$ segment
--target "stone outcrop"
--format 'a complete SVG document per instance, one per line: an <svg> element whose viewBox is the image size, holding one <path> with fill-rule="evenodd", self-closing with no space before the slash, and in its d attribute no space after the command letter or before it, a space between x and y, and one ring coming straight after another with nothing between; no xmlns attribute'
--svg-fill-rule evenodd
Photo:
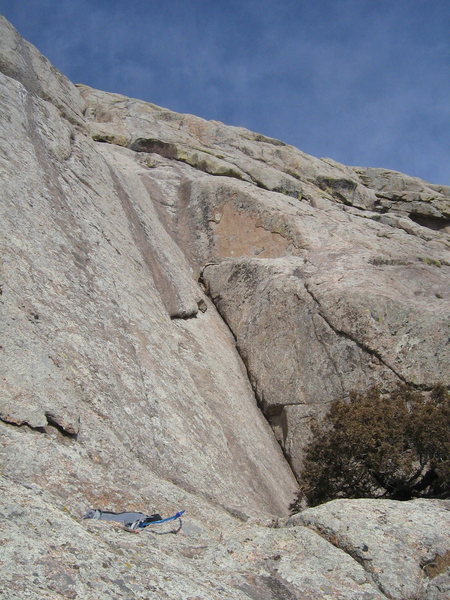
<svg viewBox="0 0 450 600"><path fill-rule="evenodd" d="M153 477L139 492L159 500L162 494L170 495L173 501L182 501L191 509L181 534L156 536L147 530L138 536L125 533L118 525L101 521L85 521L81 526L73 511L71 498L56 504L52 494L33 484L24 486L5 479L0 482L2 497L8 499L0 506L2 522L2 588L8 600L71 598L104 598L169 599L192 598L204 600L311 600L334 598L349 600L423 599L428 600L443 600L450 581L446 573L449 562L449 505L444 501L415 501L406 503L367 500L335 501L278 523L243 522L189 494L180 495L180 489Z"/></svg>
<svg viewBox="0 0 450 600"><path fill-rule="evenodd" d="M448 227L450 211L449 189L390 171L346 167L330 160L313 158L290 146L240 128L232 128L189 115L178 115L154 105L78 86L88 106L86 113L92 138L103 141L108 156L128 156L131 148L135 160L148 171L140 174L158 205L159 215L198 275L233 333L257 397L297 474L311 417L321 415L332 400L375 384L387 391L402 381L425 390L440 382L448 384L449 293L447 284L450 272Z"/></svg>
<svg viewBox="0 0 450 600"><path fill-rule="evenodd" d="M309 156L275 139L82 86L75 87L2 18L0 24L0 156L2 245L0 450L1 454L1 588L7 600L73 598L188 598L195 599L393 598L441 600L447 585L448 544L442 537L449 515L446 502L402 503L335 502L286 521L288 507L296 491L303 446L309 434L308 420L322 413L333 399L376 383L387 390L403 380L423 390L448 377L449 189L393 172L352 167ZM168 513L185 507L188 517L179 536L129 535L111 524L79 521L89 507ZM343 541L342 530L352 527L357 512L373 548L371 525L381 510L390 516L379 525L387 537L386 552L394 564L399 548L406 548L410 588L375 552L369 569L356 550L358 530ZM418 524L414 540L401 525L407 518Z"/></svg>
<svg viewBox="0 0 450 600"><path fill-rule="evenodd" d="M258 409L242 363L226 326L214 310L200 311L210 303L191 274L189 264L160 222L140 175L145 171L133 161L131 150L111 155L64 117L54 105L26 89L20 81L2 75L4 127L2 143L3 222L8 231L7 246L3 254L6 278L3 289L3 358L7 375L0 413L3 422L46 432L56 423L63 432L77 436L76 445L101 464L119 464L125 473L140 472L140 462L180 485L229 505L237 498L250 510L264 510L275 513L287 506L297 485L267 424ZM48 460L49 449L30 461L26 451L5 469L52 483L53 473L39 462ZM208 438L214 438L214 444L202 451ZM82 459L75 461L74 470L81 469ZM33 440L32 436L28 451L34 455ZM54 486L61 487L56 471Z"/></svg>
<svg viewBox="0 0 450 600"><path fill-rule="evenodd" d="M447 548L450 535L449 502L417 499L406 503L385 500L381 502L374 500L337 500L302 512L290 518L288 524L294 526L304 525L316 532L336 546L346 552L365 568L380 591L394 600L402 600L406 598L430 598L429 594L435 594L433 585L427 593L424 572L433 578L441 576L440 584L442 588L445 573L450 565L450 555ZM445 576L445 580L450 584L450 579Z"/></svg>

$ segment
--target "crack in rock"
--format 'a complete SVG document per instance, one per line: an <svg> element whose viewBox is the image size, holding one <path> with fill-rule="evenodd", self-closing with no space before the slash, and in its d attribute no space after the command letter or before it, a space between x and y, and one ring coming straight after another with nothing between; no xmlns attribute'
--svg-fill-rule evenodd
<svg viewBox="0 0 450 600"><path fill-rule="evenodd" d="M302 525L314 532L336 548L344 552L362 567L374 585L386 598L391 599L394 597L389 594L379 580L375 572L370 569L371 558L366 559L358 555L356 549L349 548L344 542L344 541L335 534L326 532L323 528L309 524Z"/></svg>
<svg viewBox="0 0 450 600"><path fill-rule="evenodd" d="M65 437L77 440L79 432L80 419L78 419L78 424L75 426L64 421L64 419L52 412L46 411L45 413L46 425L34 425L26 420L15 416L0 414L0 421L4 422L5 424L17 427L26 427L33 431L46 434L49 433L49 427L54 428Z"/></svg>
<svg viewBox="0 0 450 600"><path fill-rule="evenodd" d="M196 317L198 310L198 306L185 302L182 293L178 288L173 276L165 267L152 242L152 237L139 215L130 198L112 167L108 165L114 188L122 205L123 211L128 223L129 229L137 249L138 249L160 295L163 304L171 319L188 319Z"/></svg>
<svg viewBox="0 0 450 600"><path fill-rule="evenodd" d="M335 327L328 317L324 313L323 308L320 302L311 290L309 285L305 281L304 285L305 289L314 301L318 307L318 312L319 314L336 334L350 340L366 353L376 358L402 382L417 389L424 390L429 390L432 388L425 386L409 382L402 374L398 372L390 365L386 362L378 351L369 347L361 341L355 338L347 332L346 332Z"/></svg>
<svg viewBox="0 0 450 600"><path fill-rule="evenodd" d="M314 319L314 315L312 315L311 321L316 339L323 349L326 355L333 366L340 384L342 390L342 394L345 395L345 389L344 384L342 379L342 375L327 345L318 333L317 330L316 324ZM323 316L320 312L316 313L329 325L328 321L325 320ZM305 284L305 289L307 289L306 286Z"/></svg>

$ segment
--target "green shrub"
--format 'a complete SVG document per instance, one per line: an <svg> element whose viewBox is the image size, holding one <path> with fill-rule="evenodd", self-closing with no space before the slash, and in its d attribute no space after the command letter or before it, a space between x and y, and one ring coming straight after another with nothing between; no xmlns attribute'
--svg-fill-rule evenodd
<svg viewBox="0 0 450 600"><path fill-rule="evenodd" d="M363 394L352 394L350 401L338 400L332 404L329 412L322 422L316 422L312 428L312 440L306 448L304 464L300 477L300 491L291 508L295 513L307 504L313 506L337 498L384 498L407 500L414 497L445 498L450 496L450 397L444 386L437 386L427 395L405 387L399 388L388 396L383 396L376 387Z"/></svg>

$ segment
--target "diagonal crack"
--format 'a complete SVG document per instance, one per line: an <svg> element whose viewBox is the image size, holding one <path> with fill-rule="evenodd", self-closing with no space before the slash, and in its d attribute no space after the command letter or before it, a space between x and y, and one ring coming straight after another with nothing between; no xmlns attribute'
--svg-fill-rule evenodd
<svg viewBox="0 0 450 600"><path fill-rule="evenodd" d="M129 230L136 247L140 253L148 272L152 278L156 288L160 294L161 300L171 319L187 319L196 317L199 307L193 303L185 302L182 294L163 260L156 250L152 242L153 236L140 217L127 192L112 167L108 164L109 170L115 191L121 203L124 215L127 221Z"/></svg>
<svg viewBox="0 0 450 600"><path fill-rule="evenodd" d="M40 433L46 433L45 426L36 426L31 424L25 420L18 419L14 417L7 415L0 415L0 421L8 425L11 425L15 427L26 427L33 431L36 431Z"/></svg>
<svg viewBox="0 0 450 600"><path fill-rule="evenodd" d="M366 353L376 358L402 382L417 389L424 390L429 390L433 388L408 381L405 377L386 362L378 351L368 346L348 333L334 326L333 324L324 312L320 302L311 290L307 282L304 282L305 289L314 301L318 307L318 312L320 315L337 335L344 337L357 345L362 350Z"/></svg>
<svg viewBox="0 0 450 600"><path fill-rule="evenodd" d="M342 394L345 395L345 389L344 384L342 379L342 375L337 365L335 360L330 351L326 343L318 333L315 320L314 319L314 315L312 315L311 320L312 325L314 330L314 334L318 342L322 347L326 355L333 366L340 384L342 390ZM318 315L326 322L329 326L329 324L319 310ZM312 294L307 290L310 295ZM307 289L306 286L305 284L305 289Z"/></svg>
<svg viewBox="0 0 450 600"><path fill-rule="evenodd" d="M314 532L336 548L344 552L362 567L373 584L380 592L384 596L388 599L392 599L393 597L380 582L374 569L371 569L371 558L364 558L359 555L356 548L349 547L349 544L332 532L328 532L321 527L308 523L304 523L301 525Z"/></svg>

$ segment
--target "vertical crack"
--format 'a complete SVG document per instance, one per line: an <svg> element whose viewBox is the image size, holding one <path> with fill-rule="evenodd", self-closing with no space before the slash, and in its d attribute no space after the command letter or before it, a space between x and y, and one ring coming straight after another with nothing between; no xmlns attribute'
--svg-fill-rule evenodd
<svg viewBox="0 0 450 600"><path fill-rule="evenodd" d="M223 322L232 336L235 345L236 351L239 356L254 395L256 404L265 420L268 424L279 446L293 476L297 481L298 479L292 467L290 456L284 445L276 434L275 428L272 424L271 418L273 417L276 424L282 432L282 437L285 438L286 434L284 430L286 426L283 422L285 417L282 414L284 407L288 405L279 405L275 408L273 413L264 410L263 405L263 398L261 393L251 374L246 357L239 345L236 335L225 317L220 310L220 303L212 299L208 285L204 278L204 272L208 266L212 266L218 263L214 262L210 262L205 264L200 272L199 282L206 296L210 298Z"/></svg>

